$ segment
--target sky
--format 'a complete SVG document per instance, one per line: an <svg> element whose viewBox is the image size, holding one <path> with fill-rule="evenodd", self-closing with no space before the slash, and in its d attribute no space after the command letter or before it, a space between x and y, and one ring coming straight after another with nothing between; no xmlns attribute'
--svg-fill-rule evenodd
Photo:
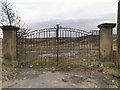
<svg viewBox="0 0 120 90"><path fill-rule="evenodd" d="M45 28L49 27L53 27L57 24L59 24L62 26L77 28L79 28L83 30L89 31L94 29L98 29L97 26L98 25L102 23L109 22L117 23L117 6L118 0L9 0L13 6L14 10L17 11L23 21L29 27L35 29Z"/></svg>

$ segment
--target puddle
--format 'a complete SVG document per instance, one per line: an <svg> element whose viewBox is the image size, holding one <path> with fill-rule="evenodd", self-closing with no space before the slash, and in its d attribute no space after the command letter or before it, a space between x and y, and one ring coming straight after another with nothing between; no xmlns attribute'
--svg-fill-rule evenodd
<svg viewBox="0 0 120 90"><path fill-rule="evenodd" d="M37 56L46 57L56 57L58 55L56 54L51 53L47 54L43 54Z"/></svg>
<svg viewBox="0 0 120 90"><path fill-rule="evenodd" d="M70 51L72 52L60 53L59 52L59 56L73 56L77 54L79 52L75 51ZM49 53L47 54L42 54L37 56L46 57L56 57L57 55L58 54Z"/></svg>
<svg viewBox="0 0 120 90"><path fill-rule="evenodd" d="M79 52L75 51L71 51L73 52L61 53L60 56L73 56L77 54Z"/></svg>

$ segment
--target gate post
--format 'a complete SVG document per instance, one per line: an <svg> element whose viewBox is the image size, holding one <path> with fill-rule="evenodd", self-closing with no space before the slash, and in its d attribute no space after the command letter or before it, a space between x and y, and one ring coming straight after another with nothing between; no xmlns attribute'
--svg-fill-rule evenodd
<svg viewBox="0 0 120 90"><path fill-rule="evenodd" d="M101 62L105 64L106 65L113 64L112 55L113 57L112 52L112 45L113 39L112 34L113 28L117 25L114 23L104 23L99 25L96 27L100 28L100 58Z"/></svg>
<svg viewBox="0 0 120 90"><path fill-rule="evenodd" d="M3 40L2 44L3 48L2 47L3 58L4 58L3 62L10 64L14 65L12 66L17 66L18 64L16 54L16 42L17 44L16 39L17 30L19 30L19 28L12 26L2 26L3 34Z"/></svg>
<svg viewBox="0 0 120 90"><path fill-rule="evenodd" d="M118 0L118 11L117 24L117 58L118 72L118 76L120 77L120 4L120 0ZM120 78L119 78L118 77L118 83L120 87Z"/></svg>

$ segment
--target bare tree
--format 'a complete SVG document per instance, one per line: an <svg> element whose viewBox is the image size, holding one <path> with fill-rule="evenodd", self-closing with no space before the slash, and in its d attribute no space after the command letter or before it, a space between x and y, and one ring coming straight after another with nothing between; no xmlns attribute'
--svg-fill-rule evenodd
<svg viewBox="0 0 120 90"><path fill-rule="evenodd" d="M18 13L14 11L13 8L12 4L7 0L3 0L1 1L0 2L1 6L0 17L0 24L3 26L7 25L8 27L8 25L11 26L15 26L20 28L20 30L18 32L18 36L20 36L20 37L27 33L27 32L29 29L30 28L26 28L24 24L22 24L22 22L20 18L21 17L16 14Z"/></svg>

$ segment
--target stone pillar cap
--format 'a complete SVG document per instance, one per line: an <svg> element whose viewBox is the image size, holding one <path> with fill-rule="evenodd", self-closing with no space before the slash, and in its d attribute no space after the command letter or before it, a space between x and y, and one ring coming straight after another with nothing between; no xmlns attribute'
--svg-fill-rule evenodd
<svg viewBox="0 0 120 90"><path fill-rule="evenodd" d="M114 28L116 25L116 23L104 23L97 26L99 28Z"/></svg>
<svg viewBox="0 0 120 90"><path fill-rule="evenodd" d="M2 30L17 30L15 31L19 30L19 28L14 26L2 26Z"/></svg>

